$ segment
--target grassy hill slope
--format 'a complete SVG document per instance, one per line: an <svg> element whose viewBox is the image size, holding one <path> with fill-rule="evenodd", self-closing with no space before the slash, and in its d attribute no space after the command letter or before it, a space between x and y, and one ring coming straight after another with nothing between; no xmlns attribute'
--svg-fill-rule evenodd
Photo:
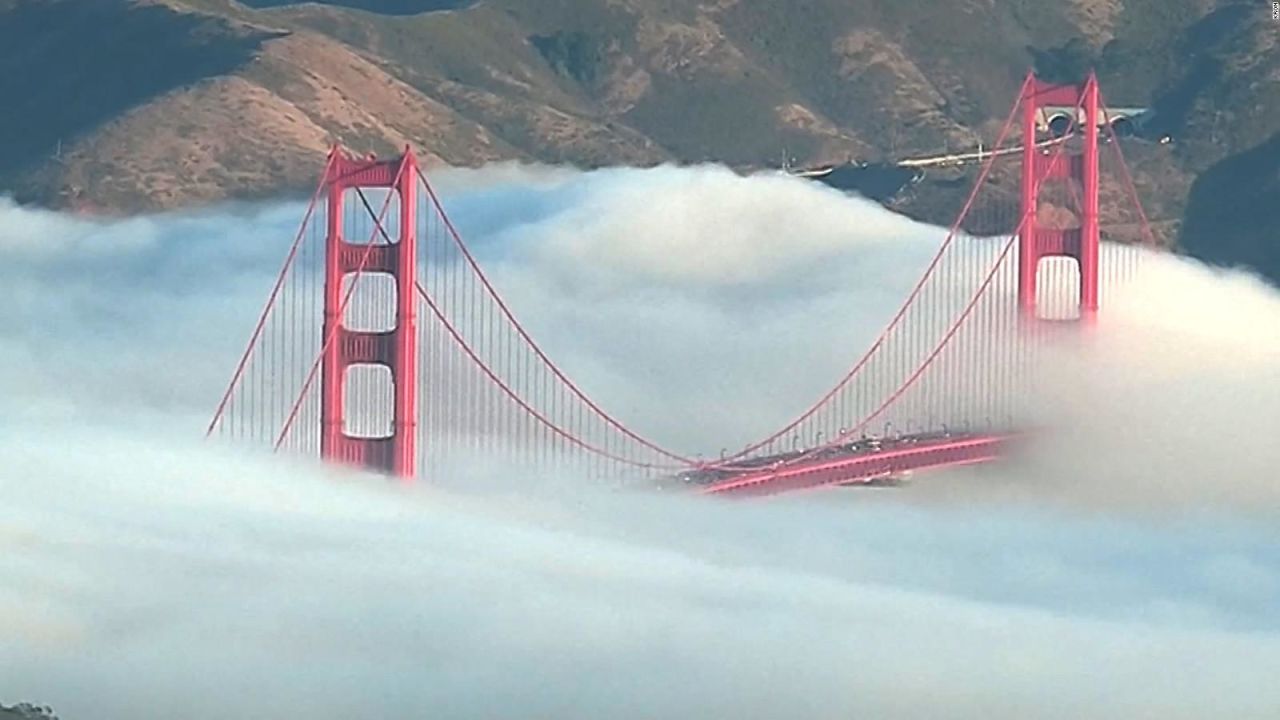
<svg viewBox="0 0 1280 720"><path fill-rule="evenodd" d="M713 160L744 168L777 165L785 154L802 163L887 159L966 148L993 135L1028 67L1063 81L1097 67L1110 103L1154 105L1176 141L1172 147L1134 150L1135 177L1163 234L1212 257L1216 241L1208 236L1223 193L1242 198L1275 180L1266 160L1280 122L1274 24L1261 4L1239 0L974 0L945 6L925 0L553 0L351 0L299 3L282 0L0 0L0 82L11 103L0 116L0 191L47 205L122 212L299 190L309 186L330 142L385 154L411 143L440 161L468 166L503 158L589 166ZM965 177L934 174L897 204L904 212L941 223L954 213ZM1264 214L1250 220L1239 242L1249 246L1272 220Z"/></svg>

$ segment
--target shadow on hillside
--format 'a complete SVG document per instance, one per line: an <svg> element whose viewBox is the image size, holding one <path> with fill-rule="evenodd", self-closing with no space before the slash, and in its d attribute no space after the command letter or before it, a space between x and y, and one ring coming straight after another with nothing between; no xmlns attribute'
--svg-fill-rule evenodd
<svg viewBox="0 0 1280 720"><path fill-rule="evenodd" d="M0 23L0 83L7 107L0 114L0 138L4 138L6 152L0 155L0 176L18 172L34 163L55 156L60 143L65 144L151 98L211 76L227 73L248 61L271 34L237 29L220 20L177 12L166 7L96 2L19 3L7 12Z"/></svg>
<svg viewBox="0 0 1280 720"><path fill-rule="evenodd" d="M1218 265L1245 265L1261 273L1274 283L1280 286L1280 240L1274 239L1276 228L1280 228L1280 205L1274 201L1280 191L1280 132L1263 144L1222 160L1200 175L1192 187L1179 243L1194 256Z"/></svg>
<svg viewBox="0 0 1280 720"><path fill-rule="evenodd" d="M476 4L477 0L309 0L319 4L343 7L379 14L403 16L449 10L463 9ZM277 8L305 4L302 0L239 0L242 4L257 9Z"/></svg>
<svg viewBox="0 0 1280 720"><path fill-rule="evenodd" d="M1246 34L1246 24L1256 22L1256 8L1253 4L1230 3L1212 11L1184 31L1177 44L1177 51L1183 59L1181 76L1171 85L1163 89L1153 104L1157 132L1177 137L1185 134L1189 117L1198 100L1221 83L1224 71L1223 50L1238 38Z"/></svg>

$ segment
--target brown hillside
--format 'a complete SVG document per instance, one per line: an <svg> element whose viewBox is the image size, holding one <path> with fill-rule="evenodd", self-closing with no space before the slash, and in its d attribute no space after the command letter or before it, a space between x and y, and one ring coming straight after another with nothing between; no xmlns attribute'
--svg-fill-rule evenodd
<svg viewBox="0 0 1280 720"><path fill-rule="evenodd" d="M1028 66L1051 79L1072 79L1095 67L1113 104L1154 104L1175 145L1133 149L1135 177L1166 238L1177 236L1193 183L1205 208L1230 178L1197 184L1197 175L1266 143L1278 130L1275 32L1261 5L1243 0L979 0L942 4L926 0L569 0L353 0L301 3L280 0L0 0L0 90L14 102L0 114L0 191L50 205L127 211L293 191L309 186L328 144L339 140L358 150L386 153L410 143L443 162L468 165L513 158L588 166L712 160L738 167L776 166L786 154L802 164L853 159L875 161L962 149L991 138ZM947 221L960 201L966 176L941 172L894 200L897 208L935 222Z"/></svg>

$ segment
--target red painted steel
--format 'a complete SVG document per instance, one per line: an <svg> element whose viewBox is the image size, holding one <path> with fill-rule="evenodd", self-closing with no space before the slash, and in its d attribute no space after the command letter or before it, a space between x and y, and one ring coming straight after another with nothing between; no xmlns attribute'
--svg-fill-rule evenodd
<svg viewBox="0 0 1280 720"><path fill-rule="evenodd" d="M531 405L510 387L483 358L479 356L459 330L441 310L439 306L427 291L419 284L416 291L440 324L468 358L500 392L516 404L542 427L574 446L588 452L624 465L647 468L655 468L659 466L635 462L588 442L561 426ZM680 469L688 465L670 465L658 469L671 470Z"/></svg>
<svg viewBox="0 0 1280 720"><path fill-rule="evenodd" d="M885 476L992 460L1004 454L1015 436L1004 434L961 438L920 443L907 448L863 453L833 460L814 461L803 465L748 473L704 488L702 493L722 495L763 495L797 491L826 485L849 484Z"/></svg>
<svg viewBox="0 0 1280 720"><path fill-rule="evenodd" d="M1082 86L1048 85L1032 78L1022 97L1023 121L1023 155L1021 201L1022 215L1032 220L1024 224L1019 235L1018 262L1018 304L1025 318L1036 318L1039 310L1037 296L1041 260L1047 257L1060 256L1074 258L1079 266L1078 302L1081 320L1093 319L1098 309L1098 291L1100 234L1098 220L1098 143L1099 97L1096 77L1091 75ZM1080 154L1073 153L1067 163L1050 163L1037 141L1036 117L1045 105L1072 106L1084 111L1083 143ZM1053 179L1078 183L1080 196L1079 227L1067 229L1049 228L1041 224L1039 210L1044 181Z"/></svg>
<svg viewBox="0 0 1280 720"><path fill-rule="evenodd" d="M729 464L767 446L795 430L800 424L812 417L853 381L885 344L892 332L898 327L919 297L927 282L934 277L940 262L961 231L961 226L971 210L980 190L993 168L998 156L993 154L982 166L977 179L957 217L938 250L933 256L924 272L898 310L867 350L834 387L793 420L768 436L747 446L744 450L728 455L719 461L720 465ZM1000 148L1015 122L1018 106L1015 102L992 147ZM1020 93L1026 93L1034 81L1033 76L1028 76Z"/></svg>
<svg viewBox="0 0 1280 720"><path fill-rule="evenodd" d="M213 433L223 418L234 393L240 382L257 345L290 271L293 267L316 207L323 193L336 153L330 152L318 183L310 199L302 221L291 245L244 351L239 360L231 378L206 431L206 438Z"/></svg>
<svg viewBox="0 0 1280 720"><path fill-rule="evenodd" d="M1083 194L1080 223L1081 237L1078 258L1080 266L1080 312L1083 320L1092 321L1097 313L1099 301L1099 264L1100 242L1099 213L1099 94L1096 76L1091 74L1083 89L1085 113L1084 144L1082 153L1081 182Z"/></svg>
<svg viewBox="0 0 1280 720"><path fill-rule="evenodd" d="M1079 87L1045 85L1029 75L994 148L1003 149L1022 112L1024 143L1020 215L1004 200L977 202L997 156L1017 162L1017 152L990 155L958 218L901 307L869 349L833 389L781 429L739 451L722 450L718 461L702 462L652 442L604 411L543 352L502 299L462 240L410 150L392 160L356 159L335 148L323 177L328 221L315 227L312 257L323 262L323 319L297 305L298 289L319 272L294 272L294 293L284 292L284 319L263 332L287 265L252 336L281 344L255 356L252 341L210 426L229 408L228 434L279 427L280 398L272 383L279 369L296 367L293 358L315 360L304 382L287 385L292 404L275 444L279 449L296 421L300 429L290 444L322 458L408 478L421 470L418 450L431 447L430 472L458 458L514 458L534 472L570 464L602 477L623 471L653 478L662 473L692 471L721 479L703 491L727 495L765 494L860 482L887 475L992 460L1005 451L1017 422L1001 422L1022 384L1017 363L1046 327L1016 341L1019 316L1038 314L1036 286L1079 305L1081 318L1092 318L1098 306L1099 96L1095 77ZM373 272L392 276L396 292L374 302L393 328L346 328L343 322L358 279ZM1061 142L1036 145L1035 116L1043 105L1074 105L1086 126ZM1041 225L1037 211L1044 184L1065 183L1074 196L1079 227L1063 229ZM372 400L355 385L344 394L352 365L381 365L391 373L391 395ZM1037 275L1042 257L1071 256L1080 267L1079 287L1067 287L1065 272ZM389 414L391 431L383 437L351 437L351 420ZM388 199L378 215L363 197L359 212L343 203L352 188L386 188ZM376 231L365 246L348 242L343 233L368 214ZM872 453L851 438L896 436L906 422L906 439L887 441ZM392 199L398 199L398 229L382 227ZM355 305L357 315L368 317L368 299ZM418 300L426 304L420 329L415 309ZM985 417L985 433L967 430ZM427 349L419 363L419 332ZM422 275L416 271L419 253L425 258ZM311 329L299 343L296 327ZM1014 369L993 376L990 367ZM317 378L321 391L307 396Z"/></svg>
<svg viewBox="0 0 1280 720"><path fill-rule="evenodd" d="M1131 203L1138 216L1140 229L1143 233L1143 241L1151 248L1157 248L1160 244L1154 236L1149 219L1141 202L1131 173L1125 160L1121 142L1113 127L1108 121L1106 125L1109 143L1115 157ZM1105 99L1099 86L1097 99L1102 117L1106 119L1106 106Z"/></svg>
<svg viewBox="0 0 1280 720"><path fill-rule="evenodd" d="M572 381L546 354L511 311L505 300L494 287L452 223L434 189L420 168L417 173L426 191L428 199L438 214L449 236L488 294L496 304L499 310L522 340L557 379L593 413L624 435L667 459L683 464L692 464L694 460L665 449L627 427L601 408ZM424 299L430 301L426 291L420 288L420 293ZM510 394L509 388L504 388L504 392Z"/></svg>
<svg viewBox="0 0 1280 720"><path fill-rule="evenodd" d="M325 240L324 337L329 338L322 352L321 389L321 459L387 473L402 479L412 479L416 473L417 373L416 299L414 289L416 273L416 159L408 148L401 157L388 160L354 159L336 150L327 175L327 231ZM377 407L343 407L348 369L357 364L384 366L390 370L394 402L391 434L379 437L354 437L343 429L349 413L377 413ZM382 333L347 329L343 323L346 305L362 274L373 272L387 273L396 281L396 327ZM376 232L365 247L350 243L343 235L346 191L355 188L385 188L399 197L399 228L394 238L382 228L382 218L375 218ZM344 279L354 274L351 282L343 298ZM377 244L378 235L393 242Z"/></svg>

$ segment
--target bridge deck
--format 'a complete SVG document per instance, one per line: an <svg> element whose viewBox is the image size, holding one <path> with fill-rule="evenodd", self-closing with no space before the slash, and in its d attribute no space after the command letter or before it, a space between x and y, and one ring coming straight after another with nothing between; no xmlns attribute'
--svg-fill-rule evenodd
<svg viewBox="0 0 1280 720"><path fill-rule="evenodd" d="M940 434L909 435L893 439L872 438L830 448L809 457L802 451L761 458L711 470L695 470L680 474L674 481L696 486L705 494L762 495L782 493L833 485L874 484L899 477L908 472L992 461L1000 457L1015 436L1009 433L965 434Z"/></svg>

